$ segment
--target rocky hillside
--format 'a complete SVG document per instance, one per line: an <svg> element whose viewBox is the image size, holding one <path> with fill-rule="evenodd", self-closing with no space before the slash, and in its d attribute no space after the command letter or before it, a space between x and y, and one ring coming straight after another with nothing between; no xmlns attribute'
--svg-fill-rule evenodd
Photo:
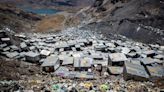
<svg viewBox="0 0 164 92"><path fill-rule="evenodd" d="M104 0L103 4L99 6L85 8L80 11L75 15L70 17L68 21L65 23L70 26L82 25L83 27L81 28L89 29L95 31L102 32L105 36L109 37L109 33L120 34L137 41L140 41L148 43L153 43L164 44L164 25L163 27L164 19L164 8L164 4L162 1L158 0L126 0L126 2L117 2L113 3L108 0Z"/></svg>
<svg viewBox="0 0 164 92"><path fill-rule="evenodd" d="M29 30L33 27L32 25L37 21L41 19L41 17L37 15L30 13L25 12L13 6L13 4L0 3L0 17L1 15L0 19L1 23L0 21L0 28L2 28L7 27L12 29L17 32L20 32Z"/></svg>

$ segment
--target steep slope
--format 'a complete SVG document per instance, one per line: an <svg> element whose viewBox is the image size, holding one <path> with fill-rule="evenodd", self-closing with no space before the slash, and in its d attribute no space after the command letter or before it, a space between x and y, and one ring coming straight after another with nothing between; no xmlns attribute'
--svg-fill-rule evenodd
<svg viewBox="0 0 164 92"><path fill-rule="evenodd" d="M164 44L164 25L163 27L164 19L164 4L162 1L158 0L126 0L126 2L122 3L123 2L118 2L114 4L111 3L110 0L104 0L103 4L100 6L106 9L105 11L98 7L89 7L84 9L80 11L75 15L70 17L70 18L67 22L68 25L74 26L79 25L79 24L83 26L82 28L89 29L95 31L101 32L105 36L109 37L111 33L124 35L125 36L134 40L143 42L148 43L153 43Z"/></svg>

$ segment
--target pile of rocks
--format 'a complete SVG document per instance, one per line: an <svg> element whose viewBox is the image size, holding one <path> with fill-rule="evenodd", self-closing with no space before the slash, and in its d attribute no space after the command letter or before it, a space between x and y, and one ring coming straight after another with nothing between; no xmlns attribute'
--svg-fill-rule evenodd
<svg viewBox="0 0 164 92"><path fill-rule="evenodd" d="M132 41L127 39L126 41L120 40L105 40L102 36L98 36L93 33L89 31L69 29L61 33L51 34L31 34L27 35L23 34L15 34L15 36L20 38L21 42L19 46L8 44L10 42L10 38L6 38L4 30L0 32L1 40L0 48L1 52L0 53L1 55L11 59L16 59L33 63L37 63L41 65L43 72L51 72L58 76L65 78L76 79L88 79L107 78L111 75L123 75L124 80L132 80L130 79L142 81L146 80L155 81L164 80L164 46L154 45L151 44L149 45Z"/></svg>

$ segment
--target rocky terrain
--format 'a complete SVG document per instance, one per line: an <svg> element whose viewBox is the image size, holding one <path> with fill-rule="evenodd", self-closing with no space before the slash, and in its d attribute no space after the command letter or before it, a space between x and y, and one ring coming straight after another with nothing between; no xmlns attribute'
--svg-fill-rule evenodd
<svg viewBox="0 0 164 92"><path fill-rule="evenodd" d="M164 17L163 1L159 0L124 0L120 1L110 0L84 0L83 2L80 0L17 0L14 1L10 0L4 0L0 5L0 50L0 91L24 92L117 92L121 91L126 92L160 92L164 91L164 27L163 25L164 21L163 17ZM49 15L38 15L31 12L26 12L12 5L18 5L23 4L38 8L43 7L60 9L64 11ZM7 1L12 3L3 3Z"/></svg>
<svg viewBox="0 0 164 92"><path fill-rule="evenodd" d="M163 29L164 29L163 25L162 25L164 21L163 18L163 11L164 13L163 5L162 1L158 0L148 0L146 3L146 0L139 1L137 0L126 0L128 1L123 3L119 2L112 4L110 1L106 0L105 0L103 5L100 6L107 10L105 10L105 11L95 7L88 7L83 9L69 19L68 20L67 24L72 26L81 24L83 27L81 28L89 29L95 31L102 32L104 35L105 33L108 38L110 36L107 34L113 33L120 34L132 39L137 40L135 41L140 41L148 43L153 43L164 44L163 37L164 36Z"/></svg>

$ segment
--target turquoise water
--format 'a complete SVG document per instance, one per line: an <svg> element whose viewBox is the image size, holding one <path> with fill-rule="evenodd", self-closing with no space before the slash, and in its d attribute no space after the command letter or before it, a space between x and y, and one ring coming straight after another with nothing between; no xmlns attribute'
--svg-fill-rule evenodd
<svg viewBox="0 0 164 92"><path fill-rule="evenodd" d="M31 12L37 14L44 14L48 15L57 13L58 11L59 13L59 10L51 9L45 9L47 8L41 9L35 9L31 8L27 7L29 8L24 8L22 9L28 12Z"/></svg>

